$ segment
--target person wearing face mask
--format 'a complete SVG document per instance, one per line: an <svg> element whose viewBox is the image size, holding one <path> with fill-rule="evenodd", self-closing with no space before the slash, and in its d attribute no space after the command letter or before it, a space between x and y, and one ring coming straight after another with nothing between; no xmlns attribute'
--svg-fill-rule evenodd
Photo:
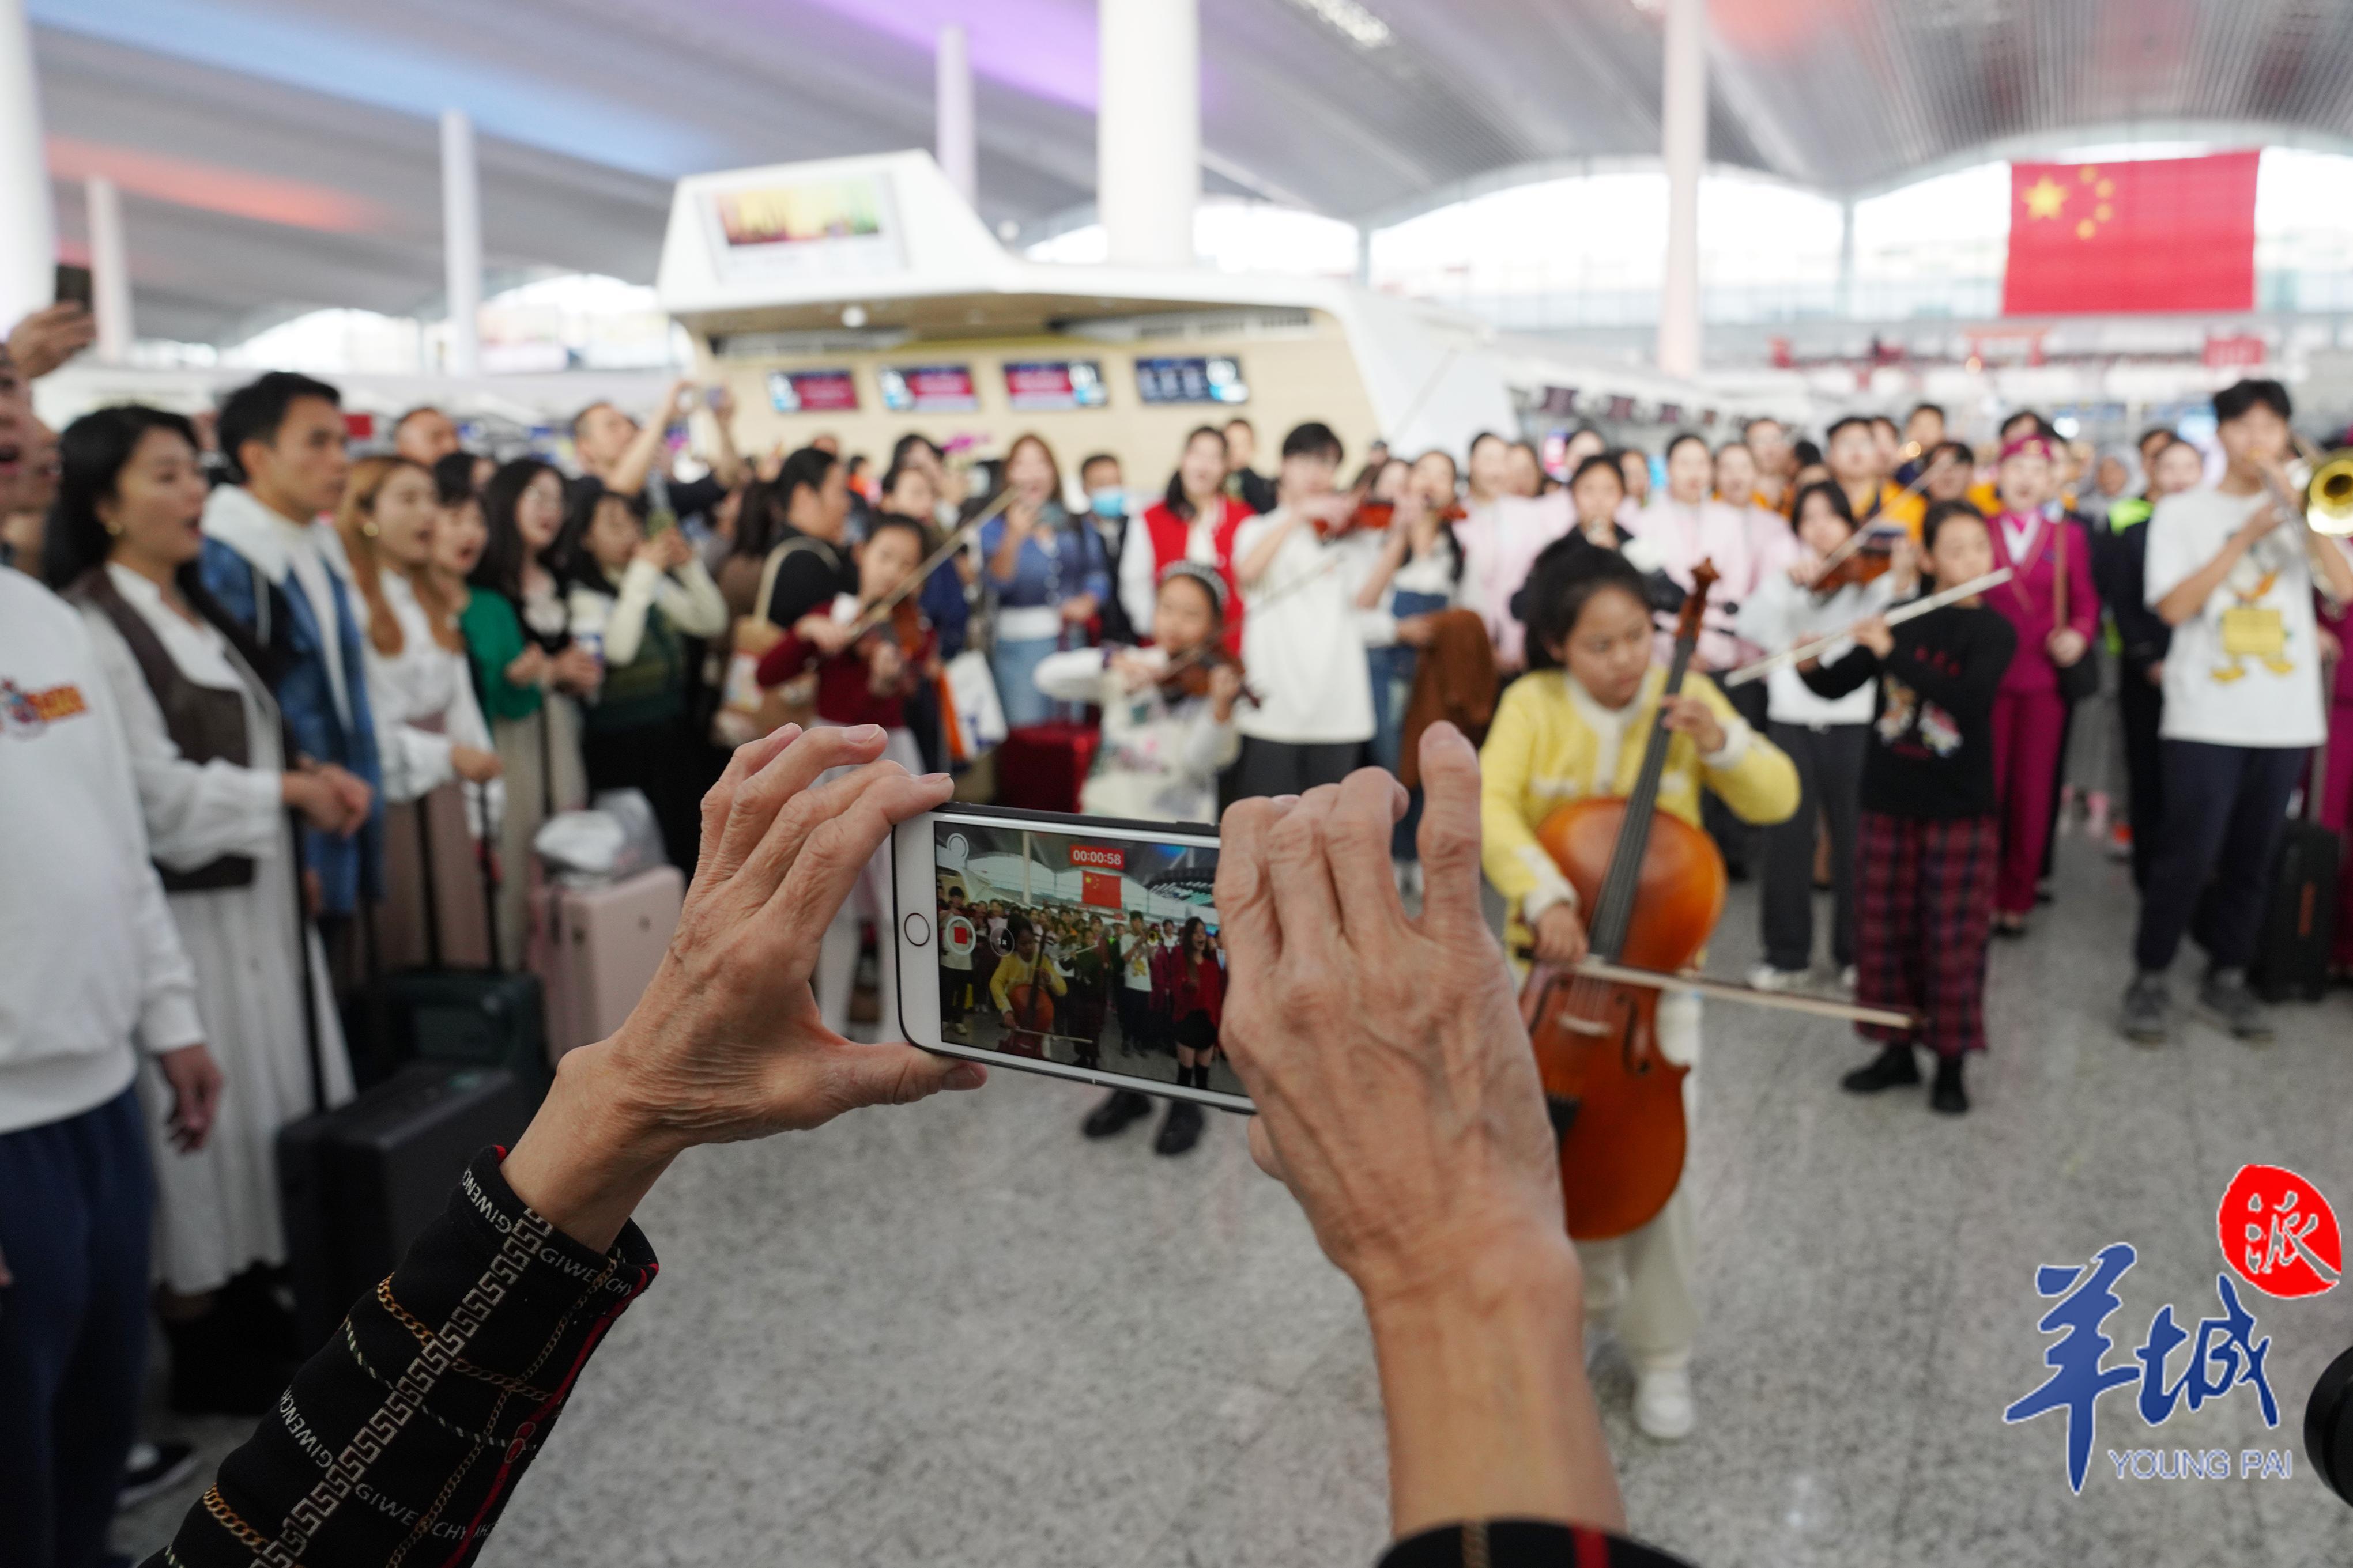
<svg viewBox="0 0 2353 1568"><path fill-rule="evenodd" d="M596 688L603 671L598 655L572 638L565 606L545 558L561 527L565 492L560 473L541 459L514 458L496 471L481 494L486 539L469 578L470 593L459 622L507 789L498 832L498 951L507 963L519 963L529 925L528 868L538 829L550 815L586 804L587 787L581 754L579 698Z"/></svg>
<svg viewBox="0 0 2353 1568"><path fill-rule="evenodd" d="M501 768L476 696L458 618L467 601L463 589L430 575L438 519L437 495L427 471L402 457L370 457L355 464L334 524L345 567L357 590L369 691L385 768L386 899L375 931L385 972L429 963L483 968L491 963L488 921L479 885L473 838L495 812L465 786L490 788ZM438 931L438 957L427 931Z"/></svg>
<svg viewBox="0 0 2353 1568"><path fill-rule="evenodd" d="M217 423L221 450L239 482L214 489L206 503L200 570L206 588L269 652L276 698L301 758L317 764L332 763L379 797L383 783L351 585L334 563L331 531L319 522L339 501L350 468L339 394L330 385L293 373L272 372L229 395ZM312 830L304 847L306 893L328 936L330 957L345 983L357 973L351 922L360 902L383 897L380 801L365 825L350 836Z"/></svg>
<svg viewBox="0 0 2353 1568"><path fill-rule="evenodd" d="M1097 452L1087 457L1080 465L1080 479L1087 496L1089 514L1107 561L1109 577L1116 589L1124 587L1125 577L1124 547L1133 522L1120 458L1109 452ZM1133 645L1140 637L1120 591L1106 595L1098 607L1103 640Z"/></svg>
<svg viewBox="0 0 2353 1568"><path fill-rule="evenodd" d="M196 569L206 489L189 422L153 408L119 405L79 419L60 438L61 479L44 554L53 580L80 609L121 725L142 818L175 930L193 966L196 1010L225 1080L209 1138L192 1149L171 1123L180 1086L153 1069L140 1077L148 1152L157 1173L156 1305L171 1351L169 1401L178 1412L258 1415L276 1401L295 1352L292 1321L269 1295L265 1272L287 1260L273 1148L280 1126L353 1095L352 1075L317 940L298 908L294 823L337 838L355 832L369 816L368 793L332 764L304 770L283 753L277 706L255 668L262 650L205 588ZM319 1079L314 1083L310 1030L317 1028Z"/></svg>

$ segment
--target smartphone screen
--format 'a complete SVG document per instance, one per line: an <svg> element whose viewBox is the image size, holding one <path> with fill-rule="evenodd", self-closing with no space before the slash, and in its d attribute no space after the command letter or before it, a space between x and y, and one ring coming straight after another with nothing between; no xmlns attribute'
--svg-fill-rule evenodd
<svg viewBox="0 0 2353 1568"><path fill-rule="evenodd" d="M60 262L55 266L55 299L57 303L78 303L87 311L93 306L94 288L91 269L84 265Z"/></svg>
<svg viewBox="0 0 2353 1568"><path fill-rule="evenodd" d="M1212 896L1219 845L1213 829L982 807L955 807L914 819L896 828L893 842L901 1021L906 1038L927 1048L1041 1073L1248 1110L1243 1086L1219 1048L1227 977L1220 921ZM1208 1067L1208 1089L1179 1082L1179 1068Z"/></svg>

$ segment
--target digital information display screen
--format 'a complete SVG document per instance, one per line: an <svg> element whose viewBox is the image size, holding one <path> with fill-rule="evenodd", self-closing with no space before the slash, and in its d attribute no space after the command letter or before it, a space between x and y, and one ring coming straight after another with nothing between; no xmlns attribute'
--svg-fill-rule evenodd
<svg viewBox="0 0 2353 1568"><path fill-rule="evenodd" d="M1099 361L1076 360L1072 361L1008 362L1004 367L1009 407L1017 412L1056 411L1104 406L1107 397Z"/></svg>
<svg viewBox="0 0 2353 1568"><path fill-rule="evenodd" d="M1236 405L1247 402L1249 391L1237 359L1230 356L1139 357L1134 361L1139 395L1143 402L1155 405L1203 403Z"/></svg>
<svg viewBox="0 0 2353 1568"><path fill-rule="evenodd" d="M968 364L879 366L876 374L884 408L893 412L970 412L977 409L976 388Z"/></svg>
<svg viewBox="0 0 2353 1568"><path fill-rule="evenodd" d="M765 381L771 405L778 413L855 412L860 405L853 374L846 369L771 372Z"/></svg>

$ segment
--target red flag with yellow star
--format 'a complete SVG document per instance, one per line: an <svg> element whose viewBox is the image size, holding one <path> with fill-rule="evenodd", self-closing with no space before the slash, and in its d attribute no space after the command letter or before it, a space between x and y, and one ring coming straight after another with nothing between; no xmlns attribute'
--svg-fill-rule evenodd
<svg viewBox="0 0 2353 1568"><path fill-rule="evenodd" d="M2082 164L2014 163L2003 312L2011 315L2252 310L2254 302L2254 215L2259 153L2245 152L2196 158Z"/></svg>

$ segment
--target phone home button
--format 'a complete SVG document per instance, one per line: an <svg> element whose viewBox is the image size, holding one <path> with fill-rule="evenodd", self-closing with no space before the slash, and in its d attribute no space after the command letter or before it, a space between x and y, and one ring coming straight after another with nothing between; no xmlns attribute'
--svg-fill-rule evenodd
<svg viewBox="0 0 2353 1568"><path fill-rule="evenodd" d="M926 918L918 913L910 913L902 923L903 933L910 944L918 947L927 945L931 939L931 926Z"/></svg>

